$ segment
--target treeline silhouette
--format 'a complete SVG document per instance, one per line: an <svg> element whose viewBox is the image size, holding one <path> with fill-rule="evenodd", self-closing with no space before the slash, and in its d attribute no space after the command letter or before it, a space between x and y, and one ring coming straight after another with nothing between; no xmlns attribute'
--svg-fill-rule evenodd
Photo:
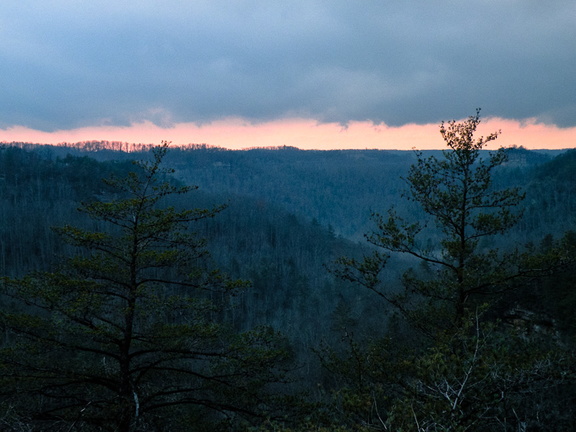
<svg viewBox="0 0 576 432"><path fill-rule="evenodd" d="M391 400L398 396L396 387L382 388L373 383L391 382L387 373L405 377L408 372L386 355L406 360L409 347L420 340L388 303L379 301L368 291L353 287L333 270L338 257L360 258L373 252L362 236L374 228L370 215L394 207L398 215L424 221L425 213L415 202L402 199L407 187L406 179L418 156L410 151L349 150L337 151L304 151L289 147L232 151L199 143L171 148L161 162L175 171L159 179L175 186L194 185L200 189L167 197L166 204L178 210L226 207L210 218L203 218L192 226L196 236L205 239L211 265L235 279L247 280L251 286L225 298L211 294L211 301L224 304L217 317L237 333L268 325L283 336L290 371L272 386L278 404L265 415L245 418L231 408L217 408L220 414L202 419L202 411L178 411L180 425L159 419L123 430L176 430L338 430L347 431L388 430L385 410L376 406L382 395ZM515 346L518 365L529 358L539 358L542 373L527 387L526 404L543 415L540 424L527 414L512 413L513 401L505 425L493 426L493 430L570 430L576 420L574 372L563 362L573 353L576 301L571 253L576 244L576 178L572 175L576 151L542 152L516 148L508 150L508 160L492 172L494 189L521 187L527 195L518 208L523 215L507 235L484 240L480 247L510 252L517 247L537 255L567 252L557 271L500 295L489 317L522 335L517 341L530 341L554 354L543 356L531 344ZM103 222L76 211L81 204L98 200L105 203L125 198L105 178L123 178L136 169L133 160L148 160L155 145L100 141L88 141L54 146L23 143L3 143L0 150L0 275L14 281L34 272L57 272L65 257L78 253L78 244L64 244L55 228L70 225L89 231L103 230ZM0 423L7 430L57 430L107 430L105 423L36 417L13 408L10 395L2 393ZM400 293L403 272L417 263L411 259L393 255L387 265L386 290ZM426 227L426 250L440 251L441 231L432 224ZM420 364L408 374L432 375L429 351L419 353ZM475 395L464 403L483 403L499 395ZM406 401L406 412L397 409L394 413L412 420L410 409L417 402ZM437 365L452 354L442 351L446 343L434 353ZM424 426L406 422L405 430L425 430ZM9 349L13 340L6 332L2 349ZM420 157L441 157L440 151L428 151ZM505 368L503 364L499 380L511 379ZM9 310L13 303L4 295L2 307ZM500 347L490 346L485 355L496 355ZM418 275L426 275L429 268L415 267ZM460 366L465 373L476 358ZM391 335L404 342L388 345ZM465 339L472 348L480 341ZM390 370L378 370L377 360ZM429 399L427 410L437 409ZM448 390L438 398L449 398ZM483 430L479 424L470 430Z"/></svg>

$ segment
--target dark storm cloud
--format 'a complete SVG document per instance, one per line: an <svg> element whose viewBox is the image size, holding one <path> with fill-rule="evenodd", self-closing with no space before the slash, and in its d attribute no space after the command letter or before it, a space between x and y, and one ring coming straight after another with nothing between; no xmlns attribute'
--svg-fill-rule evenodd
<svg viewBox="0 0 576 432"><path fill-rule="evenodd" d="M401 2L300 1L286 2L254 1L108 1L80 2L58 1L30 2L7 0L0 8L0 128L16 124L46 130L107 124L124 125L147 119L165 127L177 122L205 122L229 116L239 116L255 121L295 116L344 123L355 120L368 120L392 125L433 122L448 118L462 118L481 105L486 115L520 119L531 117L562 126L576 126L576 3L565 1L506 0L467 2L421 0Z"/></svg>

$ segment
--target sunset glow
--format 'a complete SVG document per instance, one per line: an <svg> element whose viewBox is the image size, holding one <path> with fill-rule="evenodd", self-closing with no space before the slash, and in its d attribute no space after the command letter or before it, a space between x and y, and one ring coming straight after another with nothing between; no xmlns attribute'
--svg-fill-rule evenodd
<svg viewBox="0 0 576 432"><path fill-rule="evenodd" d="M436 149L443 148L444 144L438 132L439 124L417 125L411 124L400 127L391 127L384 125L375 125L369 122L352 122L346 126L333 123L320 124L311 120L299 119L282 120L253 124L237 119L230 119L202 125L191 123L182 123L169 128L162 128L149 122L145 122L128 127L92 127L52 132L43 132L21 127L13 127L6 130L0 130L0 142L26 142L56 144L63 142L73 143L81 141L100 140L152 144L165 140L172 141L174 145L194 143L201 143L229 149L244 149L254 147L292 146L302 149L391 149L408 150L413 148L422 149ZM500 119L489 119L480 124L478 137L500 129L502 133L493 146L523 146L529 149L559 149L576 147L576 128L561 128L532 121L522 122Z"/></svg>
<svg viewBox="0 0 576 432"><path fill-rule="evenodd" d="M114 141L152 144L166 139L176 144L201 143L232 149L289 145L304 149L380 149L443 148L437 125L442 120L462 120L482 107L481 135L501 128L502 135L495 145L553 149L576 147L575 53L574 49L576 2L555 2L542 8L531 2L478 2L467 4L448 2L370 2L360 7L352 2L307 1L290 4L257 1L237 4L215 0L209 2L157 1L121 2L103 0L72 8L67 1L28 3L12 1L4 2L0 16L0 56L2 60L0 96L0 142L72 143L82 141Z"/></svg>

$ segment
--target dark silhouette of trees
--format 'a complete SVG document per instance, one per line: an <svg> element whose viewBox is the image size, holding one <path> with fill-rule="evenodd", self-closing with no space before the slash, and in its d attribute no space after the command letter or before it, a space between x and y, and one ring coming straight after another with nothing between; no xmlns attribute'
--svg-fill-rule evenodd
<svg viewBox="0 0 576 432"><path fill-rule="evenodd" d="M469 314L475 315L477 308L498 298L498 295L549 273L559 264L559 256L552 254L538 258L532 251L522 252L512 244L508 249L490 248L490 241L505 234L519 221L521 210L515 211L525 197L518 187L495 189L492 181L494 171L508 159L504 148L482 155L481 150L498 136L498 132L475 140L474 133L480 121L479 111L460 124L454 121L441 124L440 132L449 150L443 151L443 158L425 157L417 151L417 162L412 165L405 180L408 187L405 197L421 207L428 219L423 221L405 219L392 208L387 215L375 213L373 217L377 229L365 237L377 250L372 255L359 260L343 258L336 272L342 278L357 282L378 294L405 316L412 325L431 336L435 330L460 329ZM403 292L391 292L381 275L391 254L405 255L421 266L405 273L402 280L404 287ZM429 236L440 237L438 242L429 243ZM441 318L435 327L433 317Z"/></svg>
<svg viewBox="0 0 576 432"><path fill-rule="evenodd" d="M218 271L207 268L204 244L190 230L190 223L215 216L222 208L182 210L163 204L172 197L190 192L194 188L175 185L166 179L171 170L162 168L161 163L167 151L167 143L152 150L152 161L139 163L127 177L112 177L105 181L115 194L84 205L79 210L91 219L94 229L88 230L66 225L56 231L79 251L57 271L30 275L22 279L3 279L2 288L5 304L0 316L5 330L0 360L3 402L20 422L26 422L32 430L111 430L123 432L153 430L189 430L191 422L197 430L223 428L240 418L257 418L265 415L269 399L264 398L268 384L283 380L280 366L288 357L283 341L271 329L263 327L241 333L232 332L223 319L230 297L246 287L246 282L229 279Z"/></svg>
<svg viewBox="0 0 576 432"><path fill-rule="evenodd" d="M574 344L574 265L543 279L539 278L574 257L575 234L561 235L574 227L574 182L571 176L574 152L567 151L550 161L555 152L511 149L490 152L478 144L492 142L497 133L479 141L472 137L479 115L462 123L450 122L441 125L448 151L296 151L290 148L233 151L197 145L169 150L149 185L168 188L153 206L157 196L151 188L137 230L144 246L136 261L141 290L128 290L130 267L112 255L130 257L135 196L128 185L144 182L154 161L135 167L130 159L146 157L148 147L95 141L58 147L15 143L0 146L0 273L13 279L0 279L0 329L0 430L117 430L122 412L136 430L236 430L249 418L252 430L273 431L474 430L573 430L575 412L573 368L567 367ZM269 385L283 376L274 366L286 359L284 344L273 332L258 325L272 325L290 340L290 360L297 364L289 386ZM129 363L119 360L129 292L136 292ZM306 389L315 402L330 402L311 406L291 398L271 399L265 397L269 388L288 393ZM376 228L365 245L349 241L369 229L364 215L372 209L386 208L392 202L393 212L373 215ZM338 280L321 266L341 255L358 258L342 260ZM211 268L221 268L236 278L251 279L250 289ZM203 190L188 194L173 178L188 184L201 184ZM370 289L351 290L348 279ZM50 230L73 220L74 227ZM164 163L177 169L173 175L163 169ZM312 351L320 351L324 369ZM224 213L215 203L227 202Z"/></svg>
<svg viewBox="0 0 576 432"><path fill-rule="evenodd" d="M435 156L425 157L419 151L406 179L408 189L406 197L420 207L429 218L424 221L406 219L392 209L387 215L373 214L377 229L366 237L376 250L362 259L342 258L335 272L340 277L369 289L385 300L399 316L383 340L368 340L364 345L353 341L345 355L325 355L326 366L349 383L340 404L350 415L353 422L362 422L380 430L491 430L498 427L508 430L539 425L550 412L538 398L542 391L560 386L567 375L566 355L550 334L526 333L511 323L507 325L498 320L494 310L502 295L549 274L567 259L561 250L551 249L545 254L536 254L533 250L522 252L512 244L506 251L490 247L490 239L507 233L520 217L512 210L520 204L524 196L518 188L495 189L492 181L494 171L508 159L504 148L485 154L480 151L499 135L496 133L475 140L474 134L480 121L479 111L461 123L454 121L440 124L440 132L448 148L440 159ZM402 278L402 290L393 290L386 274L388 261L392 254L405 256L420 266L407 271ZM440 236L439 243L427 241L431 235Z"/></svg>

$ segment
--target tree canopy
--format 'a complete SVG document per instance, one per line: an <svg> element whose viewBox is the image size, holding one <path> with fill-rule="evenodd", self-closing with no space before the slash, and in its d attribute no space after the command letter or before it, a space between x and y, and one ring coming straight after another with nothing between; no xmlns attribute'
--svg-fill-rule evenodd
<svg viewBox="0 0 576 432"><path fill-rule="evenodd" d="M161 166L168 147L167 142L152 150L152 160L137 163L127 177L113 177L105 180L115 193L112 197L83 204L79 210L93 221L93 231L68 225L57 229L62 238L79 250L58 271L34 274L22 279L5 279L2 284L4 300L11 306L2 308L1 317L6 329L0 360L3 402L10 405L19 419L26 419L36 430L111 430L123 432L153 430L189 430L186 425L193 421L201 431L203 423L211 431L219 422L222 426L237 419L264 416L267 404L263 396L268 384L282 380L281 365L288 357L282 341L271 329L263 327L241 333L233 332L225 322L224 313L236 291L246 288L246 282L231 279L207 266L204 242L191 231L190 224L217 214L222 208L181 210L166 204L171 196L188 193L194 188L176 185L165 177L172 171Z"/></svg>
<svg viewBox="0 0 576 432"><path fill-rule="evenodd" d="M497 189L493 181L494 171L508 159L504 148L485 154L480 151L497 138L498 132L479 138L473 137L481 118L478 110L475 115L462 122L451 121L440 125L440 133L447 147L441 158L416 153L417 159L405 180L408 187L405 197L421 207L428 218L422 221L400 216L393 208L385 215L373 214L376 230L365 237L376 250L362 259L342 258L334 272L340 277L369 289L385 300L396 314L379 340L372 337L363 343L351 341L346 358L332 354L326 356L328 367L349 380L349 395L340 402L348 405L354 422L360 421L380 430L479 430L491 430L499 425L506 431L540 423L540 418L549 414L539 396L543 388L559 388L567 371L566 354L560 344L553 342L549 335L527 335L495 312L503 294L523 287L551 273L565 263L563 250L553 248L542 254L513 245L504 251L490 246L490 239L507 233L519 219L519 212L513 212L525 196L517 187ZM401 291L393 290L386 270L391 255L404 255L419 265L403 273ZM429 243L430 235L438 237L440 241Z"/></svg>

